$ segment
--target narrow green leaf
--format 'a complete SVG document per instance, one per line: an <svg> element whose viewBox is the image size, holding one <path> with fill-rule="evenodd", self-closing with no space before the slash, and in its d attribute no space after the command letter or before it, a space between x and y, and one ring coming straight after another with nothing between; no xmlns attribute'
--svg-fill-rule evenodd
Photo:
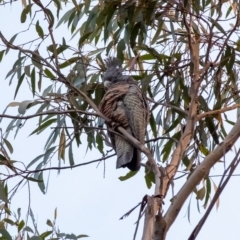
<svg viewBox="0 0 240 240"><path fill-rule="evenodd" d="M33 98L35 95L35 84L36 86L35 79L35 66L32 70L31 75L31 89L32 87Z"/></svg>
<svg viewBox="0 0 240 240"><path fill-rule="evenodd" d="M47 231L43 233L39 236L44 239L45 239L45 238L53 233L53 231Z"/></svg>
<svg viewBox="0 0 240 240"><path fill-rule="evenodd" d="M149 54L144 54L140 56L140 59L143 60L154 60L155 58L152 54L148 53Z"/></svg>
<svg viewBox="0 0 240 240"><path fill-rule="evenodd" d="M1 50L3 51L0 51L0 63L2 60L3 56L5 52L5 50Z"/></svg>
<svg viewBox="0 0 240 240"><path fill-rule="evenodd" d="M39 50L34 51L35 54L32 54L32 61L33 65L37 67L38 69L42 70L42 66L39 52L37 51Z"/></svg>
<svg viewBox="0 0 240 240"><path fill-rule="evenodd" d="M72 234L66 234L66 239L70 239L77 240L77 239L76 235Z"/></svg>
<svg viewBox="0 0 240 240"><path fill-rule="evenodd" d="M42 180L38 180L34 178L30 177L26 177L27 180L34 182L42 182Z"/></svg>
<svg viewBox="0 0 240 240"><path fill-rule="evenodd" d="M27 169L35 163L45 155L43 154L40 155L35 158L27 165Z"/></svg>
<svg viewBox="0 0 240 240"><path fill-rule="evenodd" d="M3 182L0 182L0 199L5 202L7 202L8 201L7 196L6 196Z"/></svg>
<svg viewBox="0 0 240 240"><path fill-rule="evenodd" d="M95 141L94 132L92 131L87 130L86 133L87 131L87 140L89 149L92 150L92 147L95 146Z"/></svg>
<svg viewBox="0 0 240 240"><path fill-rule="evenodd" d="M12 45L14 41L15 40L18 34L18 33L14 35L9 41ZM9 52L10 48L8 47L6 51L6 54Z"/></svg>
<svg viewBox="0 0 240 240"><path fill-rule="evenodd" d="M205 192L206 192L205 186L203 186L199 191L198 189L197 194L196 199L203 200L204 196L205 196Z"/></svg>
<svg viewBox="0 0 240 240"><path fill-rule="evenodd" d="M204 208L208 207L207 206L208 201L210 197L211 191L211 183L209 178L207 178L206 181L206 192L205 199Z"/></svg>
<svg viewBox="0 0 240 240"><path fill-rule="evenodd" d="M61 7L61 2L58 0L53 0L53 3L54 1L56 8L57 6L57 18L59 18L59 14Z"/></svg>
<svg viewBox="0 0 240 240"><path fill-rule="evenodd" d="M103 141L102 137L100 133L97 133L96 138L97 147L101 154L102 153L103 155Z"/></svg>
<svg viewBox="0 0 240 240"><path fill-rule="evenodd" d="M80 39L78 45L81 46L84 42L92 33L92 32L93 31L89 32L83 35Z"/></svg>
<svg viewBox="0 0 240 240"><path fill-rule="evenodd" d="M232 51L231 52L230 58L228 63L226 67L229 75L230 74L232 73L233 66L235 62L236 57L235 56L235 52L234 48L231 48Z"/></svg>
<svg viewBox="0 0 240 240"><path fill-rule="evenodd" d="M25 224L24 220L22 220L18 225L18 232L20 232L24 226Z"/></svg>
<svg viewBox="0 0 240 240"><path fill-rule="evenodd" d="M149 122L150 120L150 125L154 136L156 139L157 135L157 131L156 124L153 114L151 113L150 118Z"/></svg>
<svg viewBox="0 0 240 240"><path fill-rule="evenodd" d="M209 153L209 151L204 145L200 144L199 147L200 151L205 155L203 156L207 156Z"/></svg>
<svg viewBox="0 0 240 240"><path fill-rule="evenodd" d="M56 148L56 146L54 146L50 148L45 152L43 160L43 163L46 164L48 159L49 159L50 156Z"/></svg>
<svg viewBox="0 0 240 240"><path fill-rule="evenodd" d="M149 171L145 176L145 181L148 188L149 190L152 186L152 183L155 183L155 179L153 171Z"/></svg>
<svg viewBox="0 0 240 240"><path fill-rule="evenodd" d="M229 14L231 13L233 9L232 10L232 6L229 6L229 7L226 13L225 18L228 18Z"/></svg>
<svg viewBox="0 0 240 240"><path fill-rule="evenodd" d="M43 178L43 172L40 172L39 176L38 177L38 181L39 179L38 185L43 194L45 194L45 186Z"/></svg>
<svg viewBox="0 0 240 240"><path fill-rule="evenodd" d="M13 148L10 142L5 138L3 138L3 140L7 147L10 153L13 153Z"/></svg>
<svg viewBox="0 0 240 240"><path fill-rule="evenodd" d="M60 45L57 49L57 55L58 55L63 52L70 47L67 45Z"/></svg>
<svg viewBox="0 0 240 240"><path fill-rule="evenodd" d="M32 236L32 237L27 240L43 240L41 237L37 236Z"/></svg>
<svg viewBox="0 0 240 240"><path fill-rule="evenodd" d="M68 28L70 26L73 21L76 14L76 12L73 12L70 16L68 20Z"/></svg>
<svg viewBox="0 0 240 240"><path fill-rule="evenodd" d="M30 136L36 133L39 134L40 133L49 126L53 123L57 121L57 119L55 118L53 119L51 119L41 125L34 130L29 136Z"/></svg>
<svg viewBox="0 0 240 240"><path fill-rule="evenodd" d="M71 14L76 11L75 8L71 8L73 9L68 10L62 17L59 21L57 25L56 26L57 29L64 21L65 24L68 20Z"/></svg>
<svg viewBox="0 0 240 240"><path fill-rule="evenodd" d="M55 79L55 77L51 71L47 68L45 68L44 72L48 78L49 77L51 79Z"/></svg>
<svg viewBox="0 0 240 240"><path fill-rule="evenodd" d="M29 232L34 233L32 229L28 226L27 226L22 230L25 231Z"/></svg>
<svg viewBox="0 0 240 240"><path fill-rule="evenodd" d="M17 86L15 91L14 98L15 99L21 85L24 79L25 75L25 74L24 72L20 78L19 78Z"/></svg>
<svg viewBox="0 0 240 240"><path fill-rule="evenodd" d="M39 74L39 79L37 84L38 88L38 89L41 93L42 79L42 74Z"/></svg>
<svg viewBox="0 0 240 240"><path fill-rule="evenodd" d="M143 91L146 92L148 90L152 79L155 74L152 74L144 76L141 80L142 88Z"/></svg>
<svg viewBox="0 0 240 240"><path fill-rule="evenodd" d="M48 219L46 223L48 226L53 227L53 225L51 221L51 220Z"/></svg>
<svg viewBox="0 0 240 240"><path fill-rule="evenodd" d="M24 67L24 71L28 77L31 77L30 69L30 65L28 65Z"/></svg>
<svg viewBox="0 0 240 240"><path fill-rule="evenodd" d="M14 68L12 68L7 74L5 78L6 79L11 75L13 75L13 77L16 73L16 69Z"/></svg>
<svg viewBox="0 0 240 240"><path fill-rule="evenodd" d="M63 158L61 159L65 160L65 155L66 141L64 127L61 132L59 143L59 151L58 149L59 158Z"/></svg>
<svg viewBox="0 0 240 240"><path fill-rule="evenodd" d="M39 21L37 21L36 26L36 30L39 36L43 39L44 37L44 32L42 28L39 24Z"/></svg>
<svg viewBox="0 0 240 240"><path fill-rule="evenodd" d="M164 154L163 157L162 161L165 162L168 158L172 148L174 142L172 141L174 140L168 140L168 141L163 148L161 152L161 155Z"/></svg>
<svg viewBox="0 0 240 240"><path fill-rule="evenodd" d="M120 176L119 179L120 181L124 181L132 177L137 174L138 171L132 171L128 172L125 176Z"/></svg>
<svg viewBox="0 0 240 240"><path fill-rule="evenodd" d="M125 43L124 39L121 39L118 44L117 47L117 58L121 60L122 62L124 59L123 51L125 50Z"/></svg>
<svg viewBox="0 0 240 240"><path fill-rule="evenodd" d="M26 8L24 8L21 14L20 20L22 24L23 23L26 21L27 15L28 12Z"/></svg>
<svg viewBox="0 0 240 240"><path fill-rule="evenodd" d="M141 25L143 23L140 22L136 23L131 32L130 40L130 44L133 49L136 44L136 39L138 35L139 29L140 31Z"/></svg>
<svg viewBox="0 0 240 240"><path fill-rule="evenodd" d="M69 162L70 166L74 166L75 165L73 155L72 147L72 143L71 141L69 148Z"/></svg>
<svg viewBox="0 0 240 240"><path fill-rule="evenodd" d="M31 8L33 4L30 4L26 6L26 1L24 5L25 7L22 12L21 15L21 19L20 17L21 23L24 23L26 21L27 15L29 12L31 17Z"/></svg>
<svg viewBox="0 0 240 240"><path fill-rule="evenodd" d="M218 23L215 19L209 18L212 24L221 32L225 35L226 33L222 26Z"/></svg>
<svg viewBox="0 0 240 240"><path fill-rule="evenodd" d="M79 60L79 57L74 57L69 59L63 63L59 65L59 68L64 68L74 63Z"/></svg>
<svg viewBox="0 0 240 240"><path fill-rule="evenodd" d="M77 238L81 238L90 237L88 235L82 234L80 235L78 235Z"/></svg>
<svg viewBox="0 0 240 240"><path fill-rule="evenodd" d="M15 222L8 218L3 218L5 219L1 220L13 226L14 224L15 226Z"/></svg>
<svg viewBox="0 0 240 240"><path fill-rule="evenodd" d="M181 123L182 117L180 116L173 122L172 122L171 126L166 130L165 134L169 133L170 132L174 129Z"/></svg>
<svg viewBox="0 0 240 240"><path fill-rule="evenodd" d="M30 206L30 210L29 213L33 223L36 223L36 221L33 213L31 208Z"/></svg>
<svg viewBox="0 0 240 240"><path fill-rule="evenodd" d="M13 129L16 125L14 125L17 120L15 119L13 119L9 124L7 127L6 132L8 132Z"/></svg>
<svg viewBox="0 0 240 240"><path fill-rule="evenodd" d="M45 10L47 13L48 17L50 21L49 20L50 23L49 24L53 27L55 19L54 20L54 16L49 8L45 8Z"/></svg>
<svg viewBox="0 0 240 240"><path fill-rule="evenodd" d="M216 144L219 144L219 138L217 132L217 128L214 123L213 118L209 117L206 117L205 120L206 124L208 129L211 134L212 137Z"/></svg>

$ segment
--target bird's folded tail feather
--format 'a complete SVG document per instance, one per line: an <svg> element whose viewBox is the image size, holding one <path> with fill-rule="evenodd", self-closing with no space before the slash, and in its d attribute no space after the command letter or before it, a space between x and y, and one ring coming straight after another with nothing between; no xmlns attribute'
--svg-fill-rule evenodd
<svg viewBox="0 0 240 240"><path fill-rule="evenodd" d="M115 135L115 139L117 156L117 168L126 167L132 171L138 171L140 167L141 156L141 152L124 139L122 137L118 136Z"/></svg>

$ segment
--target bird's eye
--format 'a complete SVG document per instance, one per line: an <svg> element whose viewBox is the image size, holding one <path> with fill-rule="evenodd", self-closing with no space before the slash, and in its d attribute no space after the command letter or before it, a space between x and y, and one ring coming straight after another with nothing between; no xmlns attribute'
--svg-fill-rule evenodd
<svg viewBox="0 0 240 240"><path fill-rule="evenodd" d="M111 84L112 83L108 80L105 80L104 83L104 87L108 88Z"/></svg>

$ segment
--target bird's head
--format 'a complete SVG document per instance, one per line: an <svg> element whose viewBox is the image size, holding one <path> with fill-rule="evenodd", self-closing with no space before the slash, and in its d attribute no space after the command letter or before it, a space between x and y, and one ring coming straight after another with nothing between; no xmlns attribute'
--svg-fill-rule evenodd
<svg viewBox="0 0 240 240"><path fill-rule="evenodd" d="M107 88L108 88L113 84L119 81L121 81L122 74L123 70L121 67L121 63L119 59L113 57L109 57L109 58L105 60L106 65L107 69L106 73L104 75L104 87Z"/></svg>

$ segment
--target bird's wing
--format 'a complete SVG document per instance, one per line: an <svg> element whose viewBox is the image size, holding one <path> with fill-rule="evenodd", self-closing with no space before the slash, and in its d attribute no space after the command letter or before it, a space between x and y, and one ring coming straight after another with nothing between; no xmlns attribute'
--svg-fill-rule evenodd
<svg viewBox="0 0 240 240"><path fill-rule="evenodd" d="M127 93L124 98L123 102L124 102L125 109L128 120L133 136L137 139L142 143L144 143L144 139L145 137L148 120L149 114L149 109L147 101L140 88L135 84L129 84L129 88Z"/></svg>
<svg viewBox="0 0 240 240"><path fill-rule="evenodd" d="M132 134L131 130L129 126L128 118L125 111L125 107L123 103L123 98L127 93L129 89L129 84L114 84L106 93L99 106L100 111L108 118L114 122L119 124L121 126L127 131ZM107 132L111 140L113 147L117 153L117 168L128 166L129 162L131 162L134 153L134 149L132 145L121 136L117 135L110 131Z"/></svg>
<svg viewBox="0 0 240 240"><path fill-rule="evenodd" d="M128 125L128 120L126 116L125 112L122 108L118 106L123 100L124 97L127 93L129 88L129 84L114 84L105 94L99 106L100 111L108 118L114 122L119 124L123 127L126 128Z"/></svg>

